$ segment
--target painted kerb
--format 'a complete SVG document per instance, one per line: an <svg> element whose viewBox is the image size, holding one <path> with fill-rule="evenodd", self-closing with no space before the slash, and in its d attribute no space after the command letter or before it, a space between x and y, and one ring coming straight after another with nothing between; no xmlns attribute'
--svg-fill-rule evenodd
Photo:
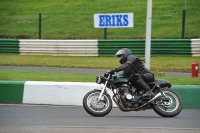
<svg viewBox="0 0 200 133"><path fill-rule="evenodd" d="M196 108L200 109L200 103L199 105L200 99L200 95L199 97L200 91L200 85L173 85L172 88L174 90L180 95L183 101L183 108L194 108L192 109Z"/></svg>
<svg viewBox="0 0 200 133"><path fill-rule="evenodd" d="M0 81L0 103L22 103L23 99L23 97L24 85L25 81Z"/></svg>
<svg viewBox="0 0 200 133"><path fill-rule="evenodd" d="M95 83L79 82L57 82L29 81L25 82L21 81L0 81L0 103L14 103L35 104L43 104L64 105L71 105L82 106L82 100L85 94L89 91L95 89L100 89L100 86ZM200 103L199 105L200 97L199 98L200 90L200 85L173 85L171 90L175 90L181 97L183 102L183 108L188 109L200 109ZM108 93L111 95L111 91Z"/></svg>

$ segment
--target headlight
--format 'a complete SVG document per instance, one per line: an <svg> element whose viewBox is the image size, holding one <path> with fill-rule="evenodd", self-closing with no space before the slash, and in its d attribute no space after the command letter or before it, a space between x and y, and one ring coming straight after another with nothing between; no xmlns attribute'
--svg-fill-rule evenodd
<svg viewBox="0 0 200 133"><path fill-rule="evenodd" d="M98 75L96 78L96 82L97 84L101 84L101 76Z"/></svg>

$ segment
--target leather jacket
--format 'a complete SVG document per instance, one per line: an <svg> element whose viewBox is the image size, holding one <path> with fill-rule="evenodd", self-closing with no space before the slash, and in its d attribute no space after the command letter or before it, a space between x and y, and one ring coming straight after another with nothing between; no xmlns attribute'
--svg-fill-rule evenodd
<svg viewBox="0 0 200 133"><path fill-rule="evenodd" d="M121 49L126 51L126 52L121 60L120 59L121 66L118 67L114 70L117 72L122 71L123 69L123 74L129 75L138 73L139 74L151 73L150 70L149 70L146 68L145 67L142 63L140 59L135 57L129 49L125 48Z"/></svg>

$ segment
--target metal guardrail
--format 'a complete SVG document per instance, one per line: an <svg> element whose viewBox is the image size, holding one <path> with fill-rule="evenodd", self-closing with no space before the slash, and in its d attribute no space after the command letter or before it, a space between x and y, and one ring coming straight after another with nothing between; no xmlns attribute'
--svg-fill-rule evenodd
<svg viewBox="0 0 200 133"><path fill-rule="evenodd" d="M200 39L191 39L191 48L192 56L200 56Z"/></svg>
<svg viewBox="0 0 200 133"><path fill-rule="evenodd" d="M98 56L98 52L97 41L95 40L25 40L21 39L20 42L19 47L20 55L48 55L69 56Z"/></svg>
<svg viewBox="0 0 200 133"><path fill-rule="evenodd" d="M19 40L15 39L0 39L0 53L16 53L22 55L45 55L68 56L113 56L120 49L125 47L131 49L132 53L137 56L145 56L145 39L123 40L51 40L23 39ZM200 39L152 39L151 44L151 56L200 56Z"/></svg>
<svg viewBox="0 0 200 133"><path fill-rule="evenodd" d="M15 39L0 39L0 53L17 53L18 55L19 51L19 40Z"/></svg>
<svg viewBox="0 0 200 133"><path fill-rule="evenodd" d="M151 42L151 56L191 56L191 40L189 39L152 39ZM99 40L98 43L99 50L98 48L99 56L114 56L117 51L122 48L127 48L131 49L132 53L137 56L144 56L145 54L145 40L143 39L138 39L134 40Z"/></svg>

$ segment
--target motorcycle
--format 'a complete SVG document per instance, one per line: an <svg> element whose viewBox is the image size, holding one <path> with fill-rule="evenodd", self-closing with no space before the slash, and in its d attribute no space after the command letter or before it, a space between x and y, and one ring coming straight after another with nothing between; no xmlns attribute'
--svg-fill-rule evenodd
<svg viewBox="0 0 200 133"><path fill-rule="evenodd" d="M86 112L91 115L97 117L102 117L107 115L112 109L113 104L111 98L111 97L108 93L109 88L113 94L112 98L113 100L116 104L119 109L124 112L133 111L140 111L149 109L153 109L157 114L163 117L174 117L178 115L181 111L182 109L182 102L181 98L178 94L178 93L173 90L169 89L171 88L171 83L165 80L159 79L158 79L154 81L155 82L147 83L148 85L151 89L154 94L155 95L147 96L148 97L141 96L145 93L142 89L135 85L131 83L130 82L130 76L123 75L121 74L114 76L107 71L104 75L105 76L98 75L96 78L96 83L99 84L104 84L103 88L99 89L95 89L89 92L84 96L83 101L83 106Z"/></svg>

